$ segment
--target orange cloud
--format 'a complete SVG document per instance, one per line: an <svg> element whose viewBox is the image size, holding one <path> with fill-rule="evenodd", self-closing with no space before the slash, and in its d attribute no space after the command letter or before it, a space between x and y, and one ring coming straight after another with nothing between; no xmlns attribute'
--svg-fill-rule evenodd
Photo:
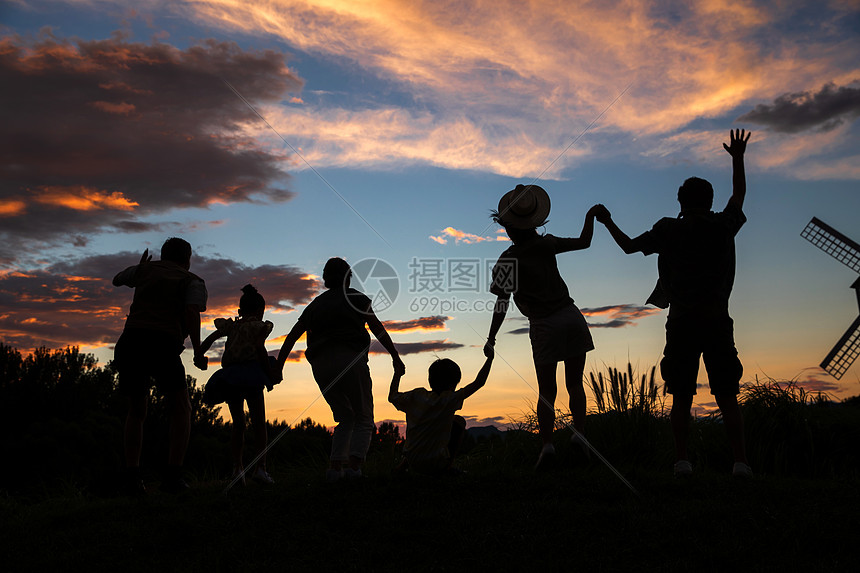
<svg viewBox="0 0 860 573"><path fill-rule="evenodd" d="M347 60L407 87L419 99L433 103L433 115L410 114L398 109L346 110L281 110L277 128L289 141L299 140L313 165L346 165L420 161L452 168L480 169L518 177L538 174L630 84L631 90L603 115L593 131L626 133L627 142L639 141L643 150L651 148L642 136L667 134L684 128L696 120L715 118L755 101L833 81L840 83L857 77L852 37L840 37L836 26L823 26L811 35L791 30L801 6L764 4L741 0L703 0L678 9L645 0L611 3L492 2L439 4L428 2L309 2L305 0L214 0L192 4L188 12L192 17L225 30L272 34L300 50ZM591 153L588 140L578 142L543 177L555 178L580 157ZM822 21L838 21L851 12L846 2L822 4Z"/></svg>
<svg viewBox="0 0 860 573"><path fill-rule="evenodd" d="M63 207L79 211L89 211L107 209L126 211L132 211L140 204L126 198L121 192L116 191L112 193L81 185L75 186L40 186L35 196L35 201L42 204Z"/></svg>
<svg viewBox="0 0 860 573"><path fill-rule="evenodd" d="M488 241L510 241L507 237L502 235L490 236L480 236L450 227L445 227L439 236L429 236L430 239L440 244L447 244L449 238L454 239L456 244L463 243L470 244ZM498 233L504 231L496 231Z"/></svg>
<svg viewBox="0 0 860 573"><path fill-rule="evenodd" d="M0 217L11 216L16 216L22 214L26 209L26 203L21 200L11 199L13 200L0 200Z"/></svg>

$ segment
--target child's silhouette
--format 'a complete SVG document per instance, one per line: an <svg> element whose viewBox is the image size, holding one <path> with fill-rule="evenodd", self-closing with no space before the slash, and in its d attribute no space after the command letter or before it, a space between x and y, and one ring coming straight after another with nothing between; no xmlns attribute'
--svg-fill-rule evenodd
<svg viewBox="0 0 860 573"><path fill-rule="evenodd" d="M485 350L491 350L506 314L511 295L518 309L529 319L529 333L539 390L539 397L536 409L543 446L536 469L547 469L554 464L555 451L552 441L555 419L555 401L557 393L556 373L558 362L564 362L566 384L570 397L570 407L576 431L573 438L585 457L588 453L579 436L585 431L586 399L582 383L586 355L594 346L584 317L571 298L567 287L558 270L556 254L588 248L592 242L594 218L599 206L592 207L586 215L581 235L576 238L565 238L538 234L537 227L544 225L550 210L550 199L545 190L536 185L519 186L502 197L492 219L504 227L513 245L503 252L493 270L492 292L497 298Z"/></svg>
<svg viewBox="0 0 860 573"><path fill-rule="evenodd" d="M428 373L429 389L418 388L405 392L398 391L402 372L395 372L391 384L388 399L396 408L406 414L406 441L404 449L404 461L398 469L408 469L427 474L440 474L449 470L465 432L465 419L454 414L463 407L464 400L474 394L486 383L493 360L493 352L490 348L486 361L473 382L463 388L456 390L461 377L460 367L449 359L440 359L431 364Z"/></svg>
<svg viewBox="0 0 860 573"><path fill-rule="evenodd" d="M659 282L647 301L669 311L666 327L666 344L660 370L668 391L673 395L671 417L676 449L675 475L689 475L692 471L687 452L690 410L695 393L700 356L704 358L711 390L721 411L735 458L733 475L745 477L753 475L746 458L742 418L737 399L743 369L734 344L733 325L728 306L735 275L735 236L746 220L742 209L746 192L744 154L750 135L743 130L730 131L730 144L723 144L733 162L733 193L722 213L712 213L713 187L706 180L694 177L687 179L677 193L682 212L675 218L663 218L648 231L632 240L616 226L607 210L602 209L596 218L602 222L625 253L658 253Z"/></svg>
<svg viewBox="0 0 860 573"><path fill-rule="evenodd" d="M196 356L198 362L205 361L203 355L218 338L227 337L225 348L221 361L223 367L212 376L208 384L223 384L225 396L232 418L232 438L231 449L233 461L233 479L238 479L244 484L245 470L243 464L244 434L246 425L244 407L246 401L258 446L264 452L267 445L267 430L263 387L271 389L280 379L274 367L274 358L269 357L264 343L274 327L272 322L263 320L265 301L256 288L249 284L242 288L243 295L239 299L238 320L218 318L213 323L217 329L204 340ZM253 479L266 484L275 483L266 469L265 452L251 475Z"/></svg>
<svg viewBox="0 0 860 573"><path fill-rule="evenodd" d="M127 268L113 277L113 285L134 287L134 296L123 332L115 346L115 360L119 374L119 391L128 397L128 412L124 432L125 459L127 470L127 492L134 494L146 493L139 470L144 425L150 388L154 379L156 387L167 399L170 415L168 467L161 489L178 494L189 487L180 474L189 439L191 420L191 406L183 364L180 358L185 338L189 335L196 355L200 345L200 313L206 310L207 293L204 281L189 271L192 252L191 245L181 238L174 237L166 240L161 249L161 260L153 262L146 249L138 264Z"/></svg>

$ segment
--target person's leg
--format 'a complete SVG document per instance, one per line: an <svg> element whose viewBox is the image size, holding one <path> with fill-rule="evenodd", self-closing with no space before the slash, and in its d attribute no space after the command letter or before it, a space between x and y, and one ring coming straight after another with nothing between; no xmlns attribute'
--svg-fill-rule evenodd
<svg viewBox="0 0 860 573"><path fill-rule="evenodd" d="M244 401L236 399L227 402L232 420L231 443L231 455L233 463L233 473L234 477L243 471L243 460L244 436L246 425L244 409Z"/></svg>
<svg viewBox="0 0 860 573"><path fill-rule="evenodd" d="M687 444L689 431L691 410L694 394L679 394L677 393L673 395L673 402L670 414L670 419L674 437L676 462L681 461L688 460Z"/></svg>
<svg viewBox="0 0 860 573"><path fill-rule="evenodd" d="M344 390L347 385L342 375L335 384L331 383L342 373L335 361L326 358L318 360L312 367L315 379L323 394L323 397L331 409L333 417L337 423L332 434L332 446L330 458L330 471L341 472L344 463L348 461L351 436L355 419L355 415Z"/></svg>
<svg viewBox="0 0 860 573"><path fill-rule="evenodd" d="M586 358L586 354L581 354L572 359L565 360L565 380L566 386L570 399L570 410L573 416L574 426L578 432L584 434L585 430L587 403L585 392L583 385L583 377Z"/></svg>
<svg viewBox="0 0 860 573"><path fill-rule="evenodd" d="M355 382L351 387L350 397L356 417L351 439L349 465L354 472L359 472L368 452L372 438L374 427L372 384L369 369L366 362L360 362L353 367Z"/></svg>
<svg viewBox="0 0 860 573"><path fill-rule="evenodd" d="M544 446L552 444L552 438L554 429L555 417L554 405L557 394L557 384L556 379L557 363L548 363L544 364L535 364L535 369L537 378L539 394L536 409L538 421L540 437Z"/></svg>
<svg viewBox="0 0 860 573"><path fill-rule="evenodd" d="M724 393L720 394L716 394L715 398L720 409L729 440L733 453L735 462L743 463L748 465L748 461L746 455L743 420L736 394L732 393Z"/></svg>
<svg viewBox="0 0 860 573"><path fill-rule="evenodd" d="M461 416L455 415L452 425L451 432L448 444L449 460L448 466L450 467L454 460L464 440L466 433L466 420Z"/></svg>
<svg viewBox="0 0 860 573"><path fill-rule="evenodd" d="M254 430L255 440L263 455L260 459L257 466L265 471L266 467L266 457L265 453L267 446L267 428L263 390L260 387L259 392L255 391L249 394L247 398L251 424Z"/></svg>
<svg viewBox="0 0 860 573"><path fill-rule="evenodd" d="M148 391L141 382L134 390L129 392L127 414L124 429L124 445L125 463L127 468L139 468L142 447L143 427L147 413Z"/></svg>
<svg viewBox="0 0 860 573"><path fill-rule="evenodd" d="M664 349L664 356L660 364L661 374L667 390L673 397L670 419L674 437L676 462L675 471L676 475L689 475L691 471L687 449L692 403L695 396L700 357L702 352L701 333L703 328L701 317L682 313L674 313L671 308L666 325L666 345Z"/></svg>
<svg viewBox="0 0 860 573"><path fill-rule="evenodd" d="M187 388L183 387L172 391L167 394L168 406L170 412L168 465L174 467L181 467L186 453L190 437L191 417L191 406L189 394Z"/></svg>

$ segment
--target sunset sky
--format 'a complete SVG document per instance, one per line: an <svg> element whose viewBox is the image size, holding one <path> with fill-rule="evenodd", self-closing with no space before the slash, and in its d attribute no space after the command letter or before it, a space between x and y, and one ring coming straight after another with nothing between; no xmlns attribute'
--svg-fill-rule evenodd
<svg viewBox="0 0 860 573"><path fill-rule="evenodd" d="M106 362L122 329L133 291L110 286L113 275L175 235L193 245L192 270L206 281L210 296L203 335L211 331L213 318L234 316L243 284L254 283L267 300L275 331L267 346L275 352L305 305L321 290L322 265L334 255L358 265L356 287L377 299L378 309L408 367L402 389L425 385L427 367L438 356L456 360L470 382L480 366L494 298L487 291L486 270L509 243L488 216L503 193L520 183L539 182L553 199L546 233L577 237L588 207L603 202L629 236L639 235L661 217L677 215L676 188L689 176L705 177L715 185L715 207L722 210L731 192L731 158L721 147L732 127L753 131L747 150L747 224L737 237L737 277L731 306L745 379L793 379L838 398L860 394L860 362L838 381L816 367L857 315L856 273L799 237L813 215L860 242L860 7L855 0L738 2L553 2L215 0L211 1L0 1L0 340L23 351L77 345ZM590 322L596 347L588 356L587 371L631 363L642 373L660 361L666 312L643 305L657 277L656 257L625 256L599 224L591 249L559 256L559 266L573 297ZM490 381L462 410L471 425L502 424L531 408L536 386L525 319L514 309L502 329ZM302 416L333 424L306 361L297 359L286 366L284 382L267 395L267 417L292 423ZM386 353L371 358L377 421L404 419L386 400L392 369ZM185 351L187 372L204 382L215 369L221 346L214 347L208 372L197 371ZM705 386L695 400L702 408L714 405Z"/></svg>

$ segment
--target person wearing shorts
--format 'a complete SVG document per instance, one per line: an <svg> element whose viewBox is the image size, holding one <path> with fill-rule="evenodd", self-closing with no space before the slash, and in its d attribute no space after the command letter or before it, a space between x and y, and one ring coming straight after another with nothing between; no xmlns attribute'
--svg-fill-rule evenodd
<svg viewBox="0 0 860 573"><path fill-rule="evenodd" d="M711 391L721 412L735 459L732 475L749 478L752 473L747 461L743 430L743 421L737 398L743 369L734 343L733 322L729 313L729 300L735 277L735 237L747 219L742 210L746 191L744 154L750 134L741 129L730 133L730 144L723 144L733 161L733 193L723 212L712 212L714 191L709 181L696 177L688 178L678 190L681 211L677 218L662 218L648 231L631 240L614 222L608 210L602 210L597 216L625 253L641 252L646 255L658 253L658 284L647 301L661 308L669 308L666 326L666 342L660 373L673 400L670 416L675 442L676 458L674 472L677 477L692 474L687 448L690 415L701 356L704 361Z"/></svg>
<svg viewBox="0 0 860 573"><path fill-rule="evenodd" d="M188 488L181 473L190 433L191 407L183 364L180 357L186 337L190 336L195 353L200 347L200 313L206 310L207 292L203 280L190 272L191 245L182 239L174 237L167 240L161 248L161 260L153 262L146 249L137 265L126 268L113 278L113 285L134 288L134 296L123 332L115 346L115 361L119 375L119 391L128 399L128 411L124 431L124 449L127 474L125 488L131 494L146 493L140 472L140 459L149 392L153 382L158 392L166 397L170 416L168 466L161 488L175 494Z"/></svg>
<svg viewBox="0 0 860 573"><path fill-rule="evenodd" d="M573 439L584 456L588 455L584 442L586 399L582 382L587 351L595 349L586 321L570 296L568 289L558 270L556 254L589 248L592 239L595 215L599 206L592 207L586 215L580 237L567 238L538 234L537 228L544 225L550 210L550 200L546 190L536 185L519 185L502 197L492 219L503 226L514 245L503 252L493 269L491 292L497 296L484 354L489 357L496 340L496 336L506 315L511 296L518 310L529 320L529 332L539 391L536 409L542 446L536 469L549 469L554 465L555 449L552 440L555 423L555 401L557 393L556 371L559 362L565 363L565 378L575 430Z"/></svg>

